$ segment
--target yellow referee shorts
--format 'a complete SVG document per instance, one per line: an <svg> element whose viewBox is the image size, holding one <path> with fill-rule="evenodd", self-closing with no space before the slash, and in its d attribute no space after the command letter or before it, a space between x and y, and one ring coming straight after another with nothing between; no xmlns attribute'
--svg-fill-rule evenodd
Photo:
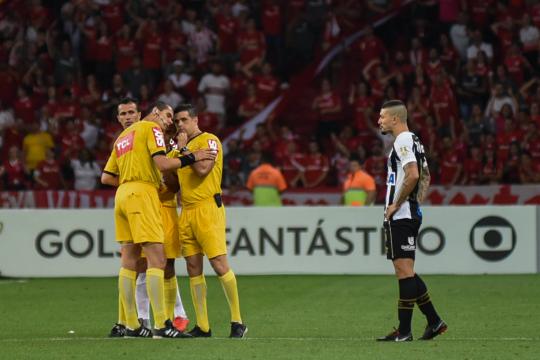
<svg viewBox="0 0 540 360"><path fill-rule="evenodd" d="M181 245L179 237L178 220L178 213L176 207L172 207L161 205L161 214L163 222L164 236L165 234L164 245L164 249L165 255L167 259L173 259L181 257Z"/></svg>
<svg viewBox="0 0 540 360"><path fill-rule="evenodd" d="M220 255L227 254L225 234L225 226L226 222L224 205L218 208L213 198L210 198L201 202L194 206L183 206L179 218L179 228L180 242L182 245L182 255L186 257L198 254L206 255L210 259Z"/></svg>
<svg viewBox="0 0 540 360"><path fill-rule="evenodd" d="M140 182L130 182L119 185L115 197L115 207L114 211L116 240L119 242L125 242L142 243L147 242L164 243L164 238L163 225L160 210L161 204L158 197L157 189L151 184Z"/></svg>

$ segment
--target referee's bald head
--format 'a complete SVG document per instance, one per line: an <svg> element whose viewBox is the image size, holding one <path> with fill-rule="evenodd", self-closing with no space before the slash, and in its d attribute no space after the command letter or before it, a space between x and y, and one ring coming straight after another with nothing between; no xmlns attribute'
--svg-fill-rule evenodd
<svg viewBox="0 0 540 360"><path fill-rule="evenodd" d="M382 105L381 109L383 109L392 117L396 117L403 123L407 123L407 110L405 104L400 100L389 100Z"/></svg>

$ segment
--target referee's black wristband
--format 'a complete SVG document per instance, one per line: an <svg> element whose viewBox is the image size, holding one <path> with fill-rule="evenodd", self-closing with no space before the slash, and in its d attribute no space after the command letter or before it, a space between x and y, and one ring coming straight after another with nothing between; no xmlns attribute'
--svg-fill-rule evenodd
<svg viewBox="0 0 540 360"><path fill-rule="evenodd" d="M182 168L186 166L188 166L196 162L195 155L192 153L190 153L190 154L178 157L179 161L180 159L181 164L180 168Z"/></svg>

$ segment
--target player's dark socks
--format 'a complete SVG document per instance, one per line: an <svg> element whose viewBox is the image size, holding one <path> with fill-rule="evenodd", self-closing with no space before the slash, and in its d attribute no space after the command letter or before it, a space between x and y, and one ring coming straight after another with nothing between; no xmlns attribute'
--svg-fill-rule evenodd
<svg viewBox="0 0 540 360"><path fill-rule="evenodd" d="M441 320L434 307L430 299L426 284L423 281L416 273L414 278L416 282L418 293L416 302L421 311L426 317L429 325L431 326L438 323Z"/></svg>
<svg viewBox="0 0 540 360"><path fill-rule="evenodd" d="M399 327L398 329L400 334L409 334L411 331L411 321L413 313L414 305L417 295L417 287L416 282L414 277L409 277L411 278L399 279L399 294L400 298L398 302L398 309Z"/></svg>

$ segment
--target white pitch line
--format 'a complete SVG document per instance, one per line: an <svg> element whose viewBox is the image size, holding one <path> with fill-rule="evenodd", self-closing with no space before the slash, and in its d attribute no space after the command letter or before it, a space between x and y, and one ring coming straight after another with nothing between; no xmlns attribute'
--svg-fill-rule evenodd
<svg viewBox="0 0 540 360"><path fill-rule="evenodd" d="M375 342L375 338L329 338L307 337L248 337L240 341L293 341L300 342L323 341L335 341L344 342L348 341L365 342ZM51 338L27 338L23 339L19 338L7 339L0 339L0 343L13 342L52 341L50 342L63 341L100 341L104 340L109 341L128 340L132 341L143 340L145 339L135 339L131 338L127 339L102 337L55 337ZM443 337L435 341L440 342L468 342L466 341L481 342L499 341L508 342L533 342L540 341L540 338L517 337L467 338L461 338ZM231 340L227 337L215 337L208 339L202 339L206 341L217 340ZM192 341L199 341L199 339L193 339ZM189 339L183 339L189 341Z"/></svg>
<svg viewBox="0 0 540 360"><path fill-rule="evenodd" d="M26 283L29 281L27 280L0 280L0 285L8 285L13 284Z"/></svg>

